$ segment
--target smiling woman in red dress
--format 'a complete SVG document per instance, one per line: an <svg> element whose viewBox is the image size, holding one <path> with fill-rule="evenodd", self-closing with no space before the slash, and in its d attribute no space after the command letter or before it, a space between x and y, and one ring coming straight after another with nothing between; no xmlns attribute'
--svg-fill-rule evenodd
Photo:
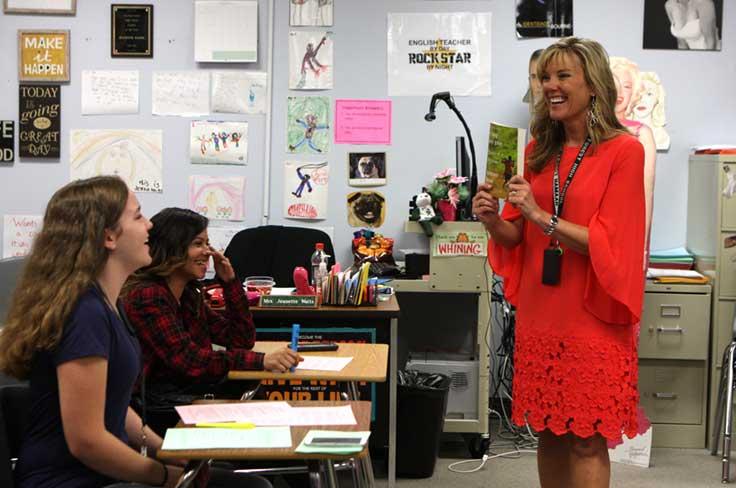
<svg viewBox="0 0 736 488"><path fill-rule="evenodd" d="M644 152L642 144L621 125L615 115L616 89L605 50L596 41L567 37L545 49L538 62L538 74L543 86L544 104L538 104L531 129L534 139L526 149L526 174L510 179L507 204L499 216L499 202L489 194L490 185L480 185L472 209L489 233L489 260L495 272L503 277L506 298L517 307L513 407L513 421L520 426L527 422L540 433L538 468L542 487L607 487L611 476L606 441L637 434L637 327L643 306L645 215L643 172Z"/></svg>

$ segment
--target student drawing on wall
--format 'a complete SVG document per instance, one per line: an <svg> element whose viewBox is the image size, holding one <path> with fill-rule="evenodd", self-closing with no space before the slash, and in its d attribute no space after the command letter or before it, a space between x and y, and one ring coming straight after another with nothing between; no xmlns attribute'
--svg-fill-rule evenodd
<svg viewBox="0 0 736 488"><path fill-rule="evenodd" d="M216 153L217 151L218 153L220 149L219 146L219 137L217 133L213 132L211 134L213 143L214 143Z"/></svg>
<svg viewBox="0 0 736 488"><path fill-rule="evenodd" d="M230 134L230 136L231 142L234 143L236 148L239 148L239 143L241 135L241 134L237 132L234 132Z"/></svg>
<svg viewBox="0 0 736 488"><path fill-rule="evenodd" d="M230 136L229 134L225 132L222 132L219 134L223 149L223 150L227 150L227 140Z"/></svg>
<svg viewBox="0 0 736 488"><path fill-rule="evenodd" d="M304 189L306 185L308 192L313 191L310 181L311 177L309 174L305 174L300 171L304 168L303 166L296 169L297 175L300 181L300 182L297 188L292 194L298 198L301 198Z"/></svg>
<svg viewBox="0 0 736 488"><path fill-rule="evenodd" d="M212 141L212 140L203 135L201 135L196 137L196 140L200 142L200 151L202 156L206 155L207 149L207 144Z"/></svg>
<svg viewBox="0 0 736 488"><path fill-rule="evenodd" d="M303 120L298 118L294 121L305 129L303 138L297 143L293 145L289 145L289 150L293 152L294 151L305 143L307 143L308 147L314 151L322 154L322 150L315 145L313 141L313 137L316 130L325 130L329 128L329 124L318 124L316 115L310 114L306 114Z"/></svg>
<svg viewBox="0 0 736 488"><path fill-rule="evenodd" d="M302 88L306 85L307 65L315 77L319 77L321 71L328 70L327 66L320 63L316 58L317 55L320 49L324 44L328 37L324 36L316 47L310 41L306 46L306 51L302 59L300 73L301 71L301 77L296 89Z"/></svg>

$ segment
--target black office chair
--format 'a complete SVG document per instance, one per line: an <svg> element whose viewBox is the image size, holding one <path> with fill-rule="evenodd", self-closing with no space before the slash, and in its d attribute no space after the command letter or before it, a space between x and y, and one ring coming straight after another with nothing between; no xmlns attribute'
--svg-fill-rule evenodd
<svg viewBox="0 0 736 488"><path fill-rule="evenodd" d="M0 487L14 488L13 470L27 425L30 406L30 388L26 385L17 384L0 386Z"/></svg>
<svg viewBox="0 0 736 488"><path fill-rule="evenodd" d="M324 252L330 256L328 260L328 269L335 263L334 249L329 235L320 230L311 228L268 225L243 230L237 233L232 239L225 252L225 256L228 257L238 277L241 281L250 276L270 276L274 278L277 287L293 287L293 269L298 266L304 267L311 274L311 265L310 258L315 249L315 244L319 242L324 243Z"/></svg>

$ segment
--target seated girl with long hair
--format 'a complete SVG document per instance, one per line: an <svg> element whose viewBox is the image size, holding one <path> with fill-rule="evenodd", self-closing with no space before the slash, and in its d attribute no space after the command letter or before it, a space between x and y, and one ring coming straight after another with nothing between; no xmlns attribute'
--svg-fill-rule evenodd
<svg viewBox="0 0 736 488"><path fill-rule="evenodd" d="M134 447L141 447L142 425L139 417L129 406L132 390L140 371L140 347L133 331L127 328L116 306L121 288L130 274L150 262L147 241L151 223L142 214L136 197L120 178L107 176L75 181L58 190L48 203L43 222L14 293L5 325L0 334L0 370L14 377L30 380L31 405L28 431L23 440L15 475L19 487L98 487L120 480L159 486L175 486L182 469L141 455ZM155 449L161 446L162 439L146 427L146 444Z"/></svg>
<svg viewBox="0 0 736 488"><path fill-rule="evenodd" d="M263 369L284 372L299 362L302 358L286 347L265 355L251 350L255 342L255 328L244 290L228 259L209 245L207 231L208 219L188 209L166 208L150 219L154 225L149 237L152 262L134 275L126 286L125 309L140 338L142 346L148 403L155 404L185 394L200 396L211 393L216 397L231 398L240 396L247 387L241 382L225 382L228 371ZM223 286L226 308L223 312L213 310L204 302L198 281L205 277L210 256L213 258L217 279ZM213 350L213 344L225 347L225 350ZM176 418L163 421L169 423Z"/></svg>

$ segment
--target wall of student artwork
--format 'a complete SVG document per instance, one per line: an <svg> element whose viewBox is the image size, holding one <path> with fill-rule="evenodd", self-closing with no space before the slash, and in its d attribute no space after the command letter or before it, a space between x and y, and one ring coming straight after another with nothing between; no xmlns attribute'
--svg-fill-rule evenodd
<svg viewBox="0 0 736 488"><path fill-rule="evenodd" d="M142 144L161 133L161 190L154 187L157 175L146 177L152 189L137 194L148 216L167 206L209 205L209 200L225 201L242 192L242 206L216 204L214 227L234 229L267 223L327 228L332 234L338 260L346 265L351 263L350 239L355 228L349 225L348 195L355 192L381 192L384 220L376 230L396 239L395 249L427 246L425 236L402 233L410 199L442 169L454 166L454 138L464 133L460 123L444 104L438 105L436 122L424 122L430 96L388 96L387 63L387 14L392 13L435 12L491 12L491 95L455 98L474 135L479 175L484 172L490 121L525 128L529 112L522 99L527 87L527 62L530 52L550 44L554 39L516 39L514 1L334 0L333 12L291 12L286 0L258 0L258 61L254 63L195 63L194 0L159 0L154 3L153 58L111 58L110 1L78 0L75 15L28 15L0 13L0 89L0 121L15 121L14 161L0 163L0 211L3 215L40 216L52 192L70 180L73 147L80 147L71 134L85 135L88 142L102 137L91 130L121 131ZM688 154L693 144L736 143L736 90L736 3L723 2L722 51L644 50L642 44L643 6L641 0L603 0L575 3L574 35L598 39L612 56L622 56L637 62L642 70L656 72L667 91L667 130L672 141L669 151L658 152L652 236L653 249L685 244ZM60 117L47 119L60 122L58 147L60 157L29 157L17 139L26 129L19 120L18 30L69 30L69 82L48 82L47 87L60 87ZM162 113L170 113L181 100L167 100L171 72L205 73L267 70L269 37L273 37L272 102L270 120L255 107L242 106L239 113L220 113L218 108L235 103L225 92L211 102L208 115L195 114L201 107L191 107L192 116L152 115L153 100ZM335 100L391 100L391 133L385 143L336 143ZM326 198L315 207L321 220L288 218L295 181L287 166L325 163L330 172ZM222 133L233 127L247 127L242 139L247 146L247 155L230 160L220 154L211 161L192 131L192 121L222 123ZM109 86L108 70L138 71L138 98L124 89L136 80L133 74L115 88L120 97L118 114L87 115L100 111L93 92L82 98L82 81L105 90ZM350 186L350 153L381 153L387 170L378 187ZM301 142L297 106L306 97L325 97L329 128L316 130L314 141ZM302 44L321 41L327 39L314 59L328 68L309 67L304 77L294 68ZM251 86L247 80L212 75L211 85ZM267 139L270 144L269 178L264 161ZM264 205L263 184L270 180L269 201ZM273 32L268 20L269 2L274 6ZM158 94L152 92L154 72L166 72L157 77ZM199 195L207 184L220 191ZM253 97L264 96L262 79ZM331 22L319 25L321 16L328 16Z"/></svg>

